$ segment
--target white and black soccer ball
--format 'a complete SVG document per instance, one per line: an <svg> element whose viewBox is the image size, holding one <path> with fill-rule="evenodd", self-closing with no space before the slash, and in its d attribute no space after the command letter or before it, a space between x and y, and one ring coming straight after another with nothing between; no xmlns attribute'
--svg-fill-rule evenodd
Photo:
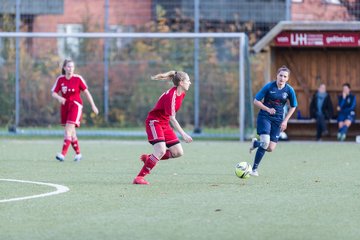
<svg viewBox="0 0 360 240"><path fill-rule="evenodd" d="M250 177L250 172L252 171L252 167L249 163L245 162L239 162L235 167L235 173L237 177L241 178L246 179Z"/></svg>

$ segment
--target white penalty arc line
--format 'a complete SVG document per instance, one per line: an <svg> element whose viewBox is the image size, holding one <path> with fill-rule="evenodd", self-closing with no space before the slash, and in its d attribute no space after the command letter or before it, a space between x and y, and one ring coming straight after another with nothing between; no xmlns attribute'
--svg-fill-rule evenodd
<svg viewBox="0 0 360 240"><path fill-rule="evenodd" d="M69 189L69 188L65 186L57 184L47 183L41 182L29 181L13 179L0 179L0 181L14 182L25 183L41 185L44 185L56 188L56 191L44 193L42 194L28 196L15 198L5 199L0 200L0 203L8 202L25 200L30 199L36 198L45 197L58 194L64 193L70 190Z"/></svg>

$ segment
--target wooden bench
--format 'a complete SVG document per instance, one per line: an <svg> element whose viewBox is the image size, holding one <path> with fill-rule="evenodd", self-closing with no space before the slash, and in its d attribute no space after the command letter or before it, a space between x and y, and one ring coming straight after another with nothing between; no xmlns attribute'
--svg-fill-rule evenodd
<svg viewBox="0 0 360 240"><path fill-rule="evenodd" d="M288 123L287 130L285 131L288 136L289 140L316 140L316 119L290 119ZM324 134L322 137L323 140L337 140L338 125L336 119L332 119L328 121L328 128L329 134L325 136ZM346 141L355 141L356 136L360 135L360 119L356 119L354 123L350 127L348 131Z"/></svg>

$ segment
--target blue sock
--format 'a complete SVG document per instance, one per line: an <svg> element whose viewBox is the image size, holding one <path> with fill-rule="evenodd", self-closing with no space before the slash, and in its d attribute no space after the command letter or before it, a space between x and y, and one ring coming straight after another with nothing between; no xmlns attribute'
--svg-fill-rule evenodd
<svg viewBox="0 0 360 240"><path fill-rule="evenodd" d="M257 140L256 140L253 145L256 149L257 148L261 145L261 142Z"/></svg>
<svg viewBox="0 0 360 240"><path fill-rule="evenodd" d="M340 129L342 130L340 130L342 134L346 134L348 129L349 128L345 125Z"/></svg>
<svg viewBox="0 0 360 240"><path fill-rule="evenodd" d="M264 148L260 147L257 150L255 157L253 166L253 170L255 170L259 167L258 166L260 163L266 151Z"/></svg>

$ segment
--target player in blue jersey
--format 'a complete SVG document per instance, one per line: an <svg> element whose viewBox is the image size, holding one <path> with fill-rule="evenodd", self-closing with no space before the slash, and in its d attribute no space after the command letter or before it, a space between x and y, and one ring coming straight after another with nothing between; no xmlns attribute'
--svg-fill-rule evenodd
<svg viewBox="0 0 360 240"><path fill-rule="evenodd" d="M355 120L356 99L355 95L351 94L351 88L349 83L344 83L343 86L342 95L338 96L338 104L337 108L338 112L338 132L337 136L338 140L343 141L345 140L347 132L348 129Z"/></svg>
<svg viewBox="0 0 360 240"><path fill-rule="evenodd" d="M253 176L259 176L257 169L266 151L271 152L275 149L278 141L280 132L286 130L288 121L294 112L297 106L297 101L294 89L287 83L289 79L290 71L286 66L283 66L277 70L277 77L276 81L268 82L256 95L254 101L254 105L260 108L257 119L257 132L260 139L253 138L250 149L250 154L253 150L257 149L251 174ZM285 117L283 114L284 107L287 103L289 99L290 107Z"/></svg>

